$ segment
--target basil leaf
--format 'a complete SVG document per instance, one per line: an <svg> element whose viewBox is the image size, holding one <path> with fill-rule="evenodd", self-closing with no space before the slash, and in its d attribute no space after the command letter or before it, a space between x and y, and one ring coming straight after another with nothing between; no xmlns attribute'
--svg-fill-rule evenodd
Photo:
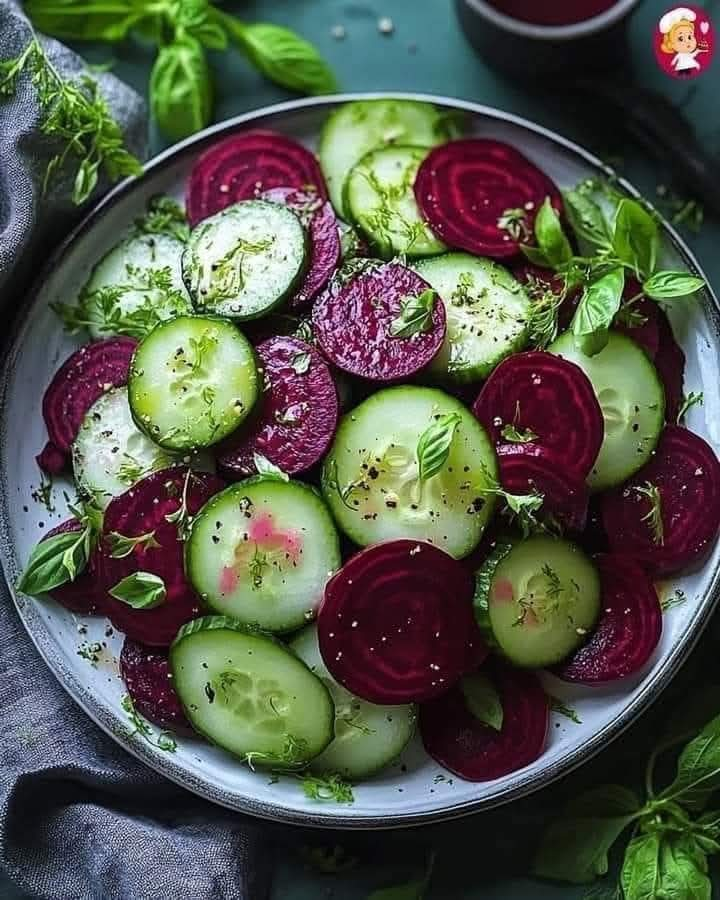
<svg viewBox="0 0 720 900"><path fill-rule="evenodd" d="M534 229L538 246L552 268L559 269L572 258L573 254L570 244L563 231L559 216L551 203L550 198L546 197L535 218Z"/></svg>
<svg viewBox="0 0 720 900"><path fill-rule="evenodd" d="M647 278L654 271L659 241L657 221L637 202L624 197L618 205L615 216L612 248L619 259L633 268L640 279Z"/></svg>
<svg viewBox="0 0 720 900"><path fill-rule="evenodd" d="M608 224L602 209L597 203L586 195L576 190L571 190L564 193L565 207L566 214L575 234L581 239L597 247L605 249L610 247L610 236Z"/></svg>
<svg viewBox="0 0 720 900"><path fill-rule="evenodd" d="M166 587L163 579L152 573L138 571L124 578L108 591L111 596L125 603L134 609L141 610L152 609L164 603L167 597Z"/></svg>
<svg viewBox="0 0 720 900"><path fill-rule="evenodd" d="M38 595L52 590L75 579L86 568L89 553L88 542L85 529L58 534L41 541L33 549L24 572L17 584L17 590L32 595Z"/></svg>
<svg viewBox="0 0 720 900"><path fill-rule="evenodd" d="M254 453L253 458L258 474L266 478L287 482L290 480L290 476L280 468L274 464L263 455L258 453Z"/></svg>
<svg viewBox="0 0 720 900"><path fill-rule="evenodd" d="M478 672L463 677L460 682L460 688L464 697L467 708L478 720L497 731L502 729L504 715L501 700L495 687L488 677Z"/></svg>
<svg viewBox="0 0 720 900"><path fill-rule="evenodd" d="M401 338L408 338L415 334L428 332L432 326L432 317L436 295L435 290L428 289L416 296L408 296L400 299L400 314L392 320L390 327L391 336Z"/></svg>
<svg viewBox="0 0 720 900"><path fill-rule="evenodd" d="M74 0L27 0L24 5L25 11L36 29L62 39L89 41L93 40L109 43L120 41L127 37L130 29L144 14L136 0L115 0L111 3L99 3L94 0L85 3Z"/></svg>
<svg viewBox="0 0 720 900"><path fill-rule="evenodd" d="M659 795L661 799L671 798L687 809L702 810L712 794L720 788L720 716L717 716L705 725L700 734L686 745L678 759L676 777L669 787Z"/></svg>
<svg viewBox="0 0 720 900"><path fill-rule="evenodd" d="M205 127L210 122L212 111L212 94L211 77L205 53L198 40L188 34L161 48L151 71L150 86L150 97L153 114L160 128L171 138L178 140L188 136Z"/></svg>
<svg viewBox="0 0 720 900"><path fill-rule="evenodd" d="M562 817L552 824L543 837L533 865L533 871L537 876L573 883L587 883L607 873L609 865L608 855L611 848L622 833L636 817L642 806L638 798L632 791L618 785L607 785L587 792L569 803L565 809Z"/></svg>
<svg viewBox="0 0 720 900"><path fill-rule="evenodd" d="M537 439L538 435L528 428L521 431L517 429L515 425L508 424L503 427L501 431L501 435L504 440L514 443L528 443Z"/></svg>
<svg viewBox="0 0 720 900"><path fill-rule="evenodd" d="M676 271L661 271L656 273L644 282L642 287L644 295L657 300L684 297L696 292L705 287L705 283L703 279L686 272Z"/></svg>
<svg viewBox="0 0 720 900"><path fill-rule="evenodd" d="M542 250L536 247L529 245L521 244L520 248L525 257L533 264L545 268L552 268L551 264Z"/></svg>
<svg viewBox="0 0 720 900"><path fill-rule="evenodd" d="M658 892L657 896L667 900L711 900L712 892L711 883L707 875L707 860L705 854L697 845L692 835L667 834L662 841L660 849L660 872Z"/></svg>
<svg viewBox="0 0 720 900"><path fill-rule="evenodd" d="M421 482L428 480L439 472L446 463L449 456L450 448L457 428L461 421L461 416L457 413L449 413L438 417L422 434L417 444L417 456L419 471L419 478Z"/></svg>
<svg viewBox="0 0 720 900"><path fill-rule="evenodd" d="M642 834L632 839L626 849L620 877L624 900L657 900L660 877L659 857L661 840L659 834Z"/></svg>
<svg viewBox="0 0 720 900"><path fill-rule="evenodd" d="M624 288L624 270L619 267L612 270L586 287L572 321L572 330L576 347L587 356L592 356L600 352L607 344L611 324L620 307Z"/></svg>

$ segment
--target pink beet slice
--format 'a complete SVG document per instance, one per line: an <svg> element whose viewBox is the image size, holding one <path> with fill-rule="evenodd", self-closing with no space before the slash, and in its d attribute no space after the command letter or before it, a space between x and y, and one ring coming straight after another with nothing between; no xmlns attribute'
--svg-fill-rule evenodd
<svg viewBox="0 0 720 900"><path fill-rule="evenodd" d="M496 779L529 765L541 755L545 747L549 718L548 701L538 677L533 672L513 668L492 658L479 671L490 678L499 695L503 710L502 728L497 730L478 719L469 709L462 689L456 685L446 694L421 705L419 721L421 737L426 750L433 759L463 779L478 782Z"/></svg>
<svg viewBox="0 0 720 900"><path fill-rule="evenodd" d="M592 635L565 663L553 670L562 680L591 684L604 683L624 678L637 672L648 662L660 639L662 628L662 613L658 597L653 583L637 562L618 554L606 554L596 558L601 580L602 599L600 619Z"/></svg>
<svg viewBox="0 0 720 900"><path fill-rule="evenodd" d="M126 384L131 358L138 343L132 338L119 337L88 344L72 354L63 364L53 378L44 394L42 412L50 439L48 444L38 457L38 463L48 471L57 474L61 454L67 461L73 441L88 410L99 397L113 387Z"/></svg>
<svg viewBox="0 0 720 900"><path fill-rule="evenodd" d="M468 138L449 142L432 150L420 166L414 185L415 196L420 209L434 233L445 243L477 255L505 258L518 254L520 243L532 243L533 226L537 212L547 196L558 213L563 209L561 195L554 183L539 169L512 146L495 140ZM526 214L520 223L517 237L498 224L510 210L524 210Z"/></svg>
<svg viewBox="0 0 720 900"><path fill-rule="evenodd" d="M213 145L198 158L192 169L186 190L186 205L188 220L193 227L202 220L239 201L251 199L272 188L283 187L306 189L311 185L323 199L327 199L327 191L321 171L314 155L301 144L284 135L270 130L254 129L233 135Z"/></svg>
<svg viewBox="0 0 720 900"><path fill-rule="evenodd" d="M78 614L95 614L101 611L104 593L99 586L94 569L94 560L91 559L86 570L79 574L75 580L62 585L50 592L50 596L63 607ZM77 519L73 518L63 522L48 532L42 540L46 540L59 534L80 531L81 527Z"/></svg>
<svg viewBox="0 0 720 900"><path fill-rule="evenodd" d="M265 199L288 206L296 212L309 232L312 250L310 264L300 287L289 301L290 308L297 310L305 308L329 282L339 263L341 255L341 244L337 218L330 203L312 190L298 190L293 188L279 187L267 191L261 196Z"/></svg>
<svg viewBox="0 0 720 900"><path fill-rule="evenodd" d="M419 296L432 289L418 274L398 263L373 263L359 264L353 277L335 279L314 304L312 318L314 335L321 352L337 367L350 374L377 381L394 381L410 377L425 367L440 349L445 335L446 319L443 304L436 297L426 330L418 330L408 336L394 336L391 332L394 322L399 322L404 303L410 298Z"/></svg>
<svg viewBox="0 0 720 900"><path fill-rule="evenodd" d="M566 468L563 460L557 457L553 450L534 443L511 443L498 445L497 450L501 484L506 491L513 494L528 494L534 491L543 495L542 515L551 515L566 529L579 532L585 528L589 499L589 490L585 481L571 469Z"/></svg>
<svg viewBox="0 0 720 900"><path fill-rule="evenodd" d="M177 524L166 519L180 508L188 470L182 466L155 472L112 501L105 512L103 542L97 555L98 577L103 590L107 592L124 578L138 571L148 572L161 577L166 584L167 600L155 608L137 610L107 594L103 602L104 610L115 627L132 639L151 646L169 646L181 626L202 613L202 602L186 579L183 564L183 547ZM186 505L189 516L195 515L210 497L226 486L223 481L208 473L191 473L187 480ZM107 536L113 532L132 538L152 532L160 548L139 544L125 558L112 558Z"/></svg>
<svg viewBox="0 0 720 900"><path fill-rule="evenodd" d="M473 406L473 412L488 431L496 444L507 443L502 434L504 427L511 426L522 432L529 431L536 435L533 442L552 451L560 467L582 479L587 477L598 454L604 435L603 416L593 388L588 378L578 366L553 354L539 351L531 351L513 355L502 362L492 373L481 390Z"/></svg>
<svg viewBox="0 0 720 900"><path fill-rule="evenodd" d="M659 338L659 347L654 359L654 363L664 385L666 404L666 420L671 423L675 422L681 405L684 391L685 354L675 339L671 324L665 312L656 303L656 313L658 322Z"/></svg>
<svg viewBox="0 0 720 900"><path fill-rule="evenodd" d="M701 559L715 540L720 526L720 464L714 451L702 438L683 427L668 424L664 430L654 454L648 463L625 484L603 495L601 508L602 520L611 551L627 555L637 560L652 575L659 576L677 572ZM656 535L647 517L651 510L651 501L643 492L649 484L659 491L663 534Z"/></svg>
<svg viewBox="0 0 720 900"><path fill-rule="evenodd" d="M167 652L164 648L149 647L126 638L121 651L119 663L121 676L136 709L141 715L161 728L187 734L194 732L185 715L171 679Z"/></svg>
<svg viewBox="0 0 720 900"><path fill-rule="evenodd" d="M258 416L244 426L224 444L217 457L220 470L228 479L239 479L255 473L254 453L261 454L290 475L308 470L322 459L330 446L337 426L339 407L336 388L328 366L314 347L296 338L278 336L267 340L257 346L256 351L269 386L262 396L262 405Z"/></svg>
<svg viewBox="0 0 720 900"><path fill-rule="evenodd" d="M376 544L354 555L327 584L318 616L318 635L321 655L333 677L353 693L371 702L383 704L400 704L424 700L445 692L481 654L484 645L472 613L473 577L464 565L429 543L406 540L396 540Z"/></svg>

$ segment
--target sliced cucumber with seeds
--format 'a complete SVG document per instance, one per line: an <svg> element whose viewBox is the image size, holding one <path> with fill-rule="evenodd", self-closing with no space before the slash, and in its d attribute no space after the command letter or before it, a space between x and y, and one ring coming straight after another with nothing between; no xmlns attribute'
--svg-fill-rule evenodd
<svg viewBox="0 0 720 900"><path fill-rule="evenodd" d="M253 319L266 313L281 303L300 282L307 264L308 248L306 233L297 215L286 206L262 200L251 200L238 203L202 221L192 232L182 260L183 276L196 308L202 312L211 312L241 320Z"/></svg>
<svg viewBox="0 0 720 900"><path fill-rule="evenodd" d="M281 632L294 630L312 619L321 600L326 582L341 564L338 536L328 509L316 491L304 483L259 476L237 483L211 498L194 520L191 536L186 546L186 569L193 586L213 610L270 631Z"/></svg>
<svg viewBox="0 0 720 900"><path fill-rule="evenodd" d="M253 348L232 323L224 319L185 315L161 324L137 347L130 370L128 386L131 410L137 425L158 444L170 450L186 450L215 444L234 431L249 413L258 396L258 378Z"/></svg>
<svg viewBox="0 0 720 900"><path fill-rule="evenodd" d="M498 479L496 453L485 431L462 403L438 389L404 386L377 391L343 418L323 468L322 489L337 522L352 540L363 546L383 540L399 538L426 539L456 557L466 556L477 545L494 508L493 498L487 494L488 481ZM421 479L419 448L423 450L425 478ZM437 449L428 468L428 450ZM445 434L433 434L440 427Z"/></svg>
<svg viewBox="0 0 720 900"><path fill-rule="evenodd" d="M449 253L438 257L417 262L413 267L436 291L445 306L447 327L444 345L429 367L432 372L463 383L485 378L500 361L512 353L522 350L527 341L527 329L531 303L523 287L505 268L490 260L463 253Z"/></svg>
<svg viewBox="0 0 720 900"><path fill-rule="evenodd" d="M427 103L404 100L365 100L345 104L334 111L326 121L321 134L318 153L333 205L340 215L347 218L348 213L343 206L343 189L348 173L365 154L380 147L397 144L432 147L460 135L458 114L443 110Z"/></svg>
<svg viewBox="0 0 720 900"><path fill-rule="evenodd" d="M141 339L161 321L192 312L192 304L182 279L181 262L185 244L176 237L166 234L133 234L122 241L105 255L95 267L80 296L81 313L93 338L100 339L116 335L125 335Z"/></svg>
<svg viewBox="0 0 720 900"><path fill-rule="evenodd" d="M604 422L604 438L598 457L588 479L591 489L598 491L620 484L641 468L648 460L655 449L664 424L665 412L665 398L664 389L655 367L641 347L625 335L611 333L606 348L590 358L575 347L572 334L567 332L550 345L548 350L578 365L586 374L593 386L603 414Z"/></svg>
<svg viewBox="0 0 720 900"><path fill-rule="evenodd" d="M373 704L355 697L332 678L323 661L319 650L316 625L311 625L299 633L289 646L327 686L335 704L335 738L325 750L311 762L311 769L318 772L337 773L349 780L369 777L390 763L402 752L414 733L417 714L415 705L390 706Z"/></svg>
<svg viewBox="0 0 720 900"><path fill-rule="evenodd" d="M351 171L345 184L344 205L354 223L379 255L388 259L398 254L419 257L441 253L447 248L435 236L420 214L413 190L416 173L427 152L425 148L398 146L375 150L366 155Z"/></svg>
<svg viewBox="0 0 720 900"><path fill-rule="evenodd" d="M105 508L113 497L123 493L134 484L152 472L180 462L179 457L162 449L138 429L131 415L126 388L115 388L102 395L91 407L85 417L72 447L73 470L76 483L82 493L92 497L101 508Z"/></svg>
<svg viewBox="0 0 720 900"><path fill-rule="evenodd" d="M588 557L575 544L547 536L535 536L508 546L500 545L478 572L475 606L478 623L493 647L501 652L515 665L534 668L557 664L584 642L596 623L600 610L600 583L597 570Z"/></svg>
<svg viewBox="0 0 720 900"><path fill-rule="evenodd" d="M196 730L217 745L255 765L300 767L319 754L333 738L334 706L327 688L296 655L270 636L243 626L229 617L213 616L194 620L181 628L171 648L169 657L174 686L188 718Z"/></svg>

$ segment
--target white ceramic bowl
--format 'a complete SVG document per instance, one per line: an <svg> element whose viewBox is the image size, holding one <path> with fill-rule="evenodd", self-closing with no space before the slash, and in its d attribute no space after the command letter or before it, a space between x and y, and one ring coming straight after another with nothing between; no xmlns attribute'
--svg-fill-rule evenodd
<svg viewBox="0 0 720 900"><path fill-rule="evenodd" d="M295 779L285 778L271 785L266 774L252 772L224 752L198 740L180 739L176 754L159 751L137 737L123 737L127 719L119 704L124 691L116 663L123 636L114 634L96 666L77 654L81 641L104 641L105 620L87 618L87 635L78 635L78 619L52 602L15 596L18 612L34 642L61 684L97 723L129 751L172 780L217 803L261 817L316 826L383 828L437 821L502 804L544 786L582 763L617 737L666 686L693 647L717 600L719 546L701 569L662 589L683 589L689 600L666 614L662 642L642 675L601 689L567 685L547 675L547 689L576 709L582 725L554 715L545 752L534 764L492 782L475 784L451 776L426 756L417 738L398 762L376 778L355 787L355 804L344 806L307 800ZM40 477L34 458L47 440L40 409L43 392L58 365L79 343L65 335L48 303L75 297L93 263L114 243L152 195L163 192L182 198L185 179L196 155L216 139L247 125L276 128L312 147L325 116L337 105L357 96L339 96L286 103L241 116L206 131L151 160L142 178L122 183L97 206L54 255L19 314L4 361L0 393L0 556L9 584L13 584L39 537L66 516L60 483L55 491L57 510L52 516L31 499ZM473 133L508 141L537 163L560 187L570 187L583 178L608 173L599 160L566 140L518 118L467 102L417 95L395 95L430 101L468 114ZM697 301L675 301L670 312L675 330L687 356L686 389L705 390L705 406L692 409L688 425L720 449L717 301L709 290ZM701 272L693 257L672 228L664 225L664 266Z"/></svg>

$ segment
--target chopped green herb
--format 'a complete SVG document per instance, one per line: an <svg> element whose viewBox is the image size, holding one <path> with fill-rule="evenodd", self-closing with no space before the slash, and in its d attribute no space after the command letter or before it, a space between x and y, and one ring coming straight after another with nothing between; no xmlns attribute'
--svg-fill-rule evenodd
<svg viewBox="0 0 720 900"><path fill-rule="evenodd" d="M310 367L311 361L311 354L305 351L295 353L291 360L290 364L296 374L301 375L307 373Z"/></svg>
<svg viewBox="0 0 720 900"><path fill-rule="evenodd" d="M144 549L159 548L160 544L156 540L154 531L136 536L126 536L114 531L108 534L105 540L112 558L124 558L132 554L136 548Z"/></svg>
<svg viewBox="0 0 720 900"><path fill-rule="evenodd" d="M148 234L165 234L170 235L183 242L187 242L190 232L190 228L187 222L184 211L180 205L170 197L160 195L151 198L148 204L148 210L145 215L135 220L135 228L139 233Z"/></svg>
<svg viewBox="0 0 720 900"><path fill-rule="evenodd" d="M519 430L513 425L508 424L503 427L501 431L501 436L507 441L517 443L528 443L537 439L538 435L529 429Z"/></svg>
<svg viewBox="0 0 720 900"><path fill-rule="evenodd" d="M350 804L354 802L354 796L351 785L336 774L321 776L305 775L302 779L302 788L306 797L313 800L324 802L346 803Z"/></svg>
<svg viewBox="0 0 720 900"><path fill-rule="evenodd" d="M582 724L582 721L575 710L567 705L560 699L552 695L548 695L548 699L550 704L550 710L566 717L576 724Z"/></svg>
<svg viewBox="0 0 720 900"><path fill-rule="evenodd" d="M651 533L654 543L660 545L664 544L664 527L662 515L662 500L661 495L657 486L648 481L644 486L637 486L633 488L637 493L647 498L650 504L650 508L646 514L642 516L642 521L646 522Z"/></svg>
<svg viewBox="0 0 720 900"><path fill-rule="evenodd" d="M34 501L43 505L49 513L53 513L55 509L52 492L53 486L52 476L48 475L44 472L41 472L41 478L40 485L32 493L32 497Z"/></svg>
<svg viewBox="0 0 720 900"><path fill-rule="evenodd" d="M428 289L416 296L408 296L400 300L400 311L398 316L392 320L390 327L391 336L399 338L408 338L419 333L426 333L432 329L432 317L435 304L436 294L434 290Z"/></svg>
<svg viewBox="0 0 720 900"><path fill-rule="evenodd" d="M531 238L531 230L528 223L528 211L521 207L505 209L502 214L498 219L496 224L499 229L505 231L515 241L525 243Z"/></svg>
<svg viewBox="0 0 720 900"><path fill-rule="evenodd" d="M684 604L687 600L687 595L682 589L675 589L672 593L665 597L660 601L660 605L663 612L680 605Z"/></svg>
<svg viewBox="0 0 720 900"><path fill-rule="evenodd" d="M695 405L704 405L704 393L691 391L689 394L684 396L678 412L676 420L677 424L681 424L688 411Z"/></svg>
<svg viewBox="0 0 720 900"><path fill-rule="evenodd" d="M258 474L266 478L287 482L290 480L289 475L269 460L264 455L254 452L253 457L254 463Z"/></svg>
<svg viewBox="0 0 720 900"><path fill-rule="evenodd" d="M177 744L173 734L169 731L165 730L158 733L156 738L152 737L154 733L152 728L147 721L139 715L130 696L126 693L121 700L121 706L128 716L133 727L133 731L127 737L131 737L136 734L143 738L146 742L160 750L172 753L176 752L177 748Z"/></svg>

